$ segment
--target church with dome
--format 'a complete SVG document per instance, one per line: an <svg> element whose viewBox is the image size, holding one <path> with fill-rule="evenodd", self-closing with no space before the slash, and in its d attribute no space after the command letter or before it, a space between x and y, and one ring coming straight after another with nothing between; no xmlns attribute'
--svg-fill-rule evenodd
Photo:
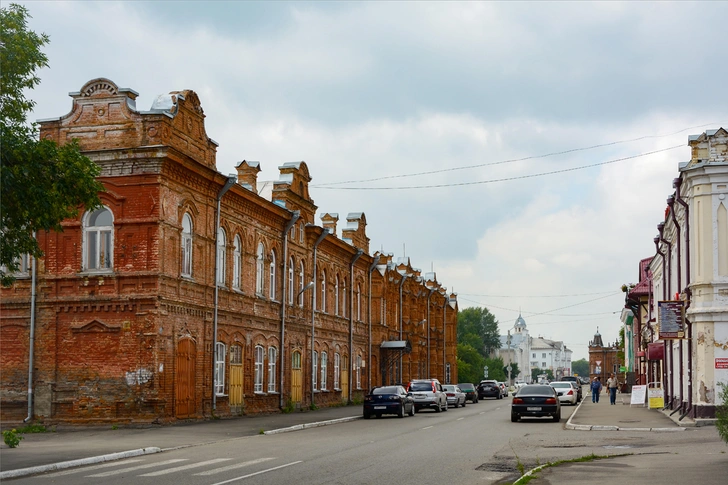
<svg viewBox="0 0 728 485"><path fill-rule="evenodd" d="M502 358L505 366L512 364L516 364L519 371L518 375L511 374L511 384L515 382L520 382L531 383L531 373L530 358L532 342L526 323L520 313L514 324L513 328L509 329L506 335L500 335L500 349L496 352L497 356Z"/></svg>

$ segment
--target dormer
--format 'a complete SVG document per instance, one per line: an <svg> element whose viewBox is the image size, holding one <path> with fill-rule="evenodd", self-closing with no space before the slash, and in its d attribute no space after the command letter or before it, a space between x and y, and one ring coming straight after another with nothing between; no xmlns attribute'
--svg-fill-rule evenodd
<svg viewBox="0 0 728 485"><path fill-rule="evenodd" d="M273 200L283 201L290 210L299 210L303 219L308 222L313 222L316 207L309 195L309 184L312 179L306 163L302 161L296 162L288 162L278 167L279 171L279 179L273 183L272 196Z"/></svg>
<svg viewBox="0 0 728 485"><path fill-rule="evenodd" d="M365 214L361 212L349 213L347 216L347 226L342 231L342 239L346 240L355 247L362 249L365 253L369 253L369 243L370 239L366 236L366 219Z"/></svg>
<svg viewBox="0 0 728 485"><path fill-rule="evenodd" d="M333 236L337 236L337 225L339 218L338 213L324 213L320 215L320 217L322 222L322 226L330 231Z"/></svg>
<svg viewBox="0 0 728 485"><path fill-rule="evenodd" d="M247 188L257 194L257 178L258 174L261 170L259 161L250 161L242 160L236 167L238 178L238 183L244 187Z"/></svg>

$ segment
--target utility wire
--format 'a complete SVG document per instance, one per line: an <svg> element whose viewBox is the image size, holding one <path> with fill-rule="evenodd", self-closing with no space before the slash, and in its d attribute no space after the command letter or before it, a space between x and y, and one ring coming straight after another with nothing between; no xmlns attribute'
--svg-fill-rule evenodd
<svg viewBox="0 0 728 485"><path fill-rule="evenodd" d="M586 296L603 295L608 294L612 294L615 292L611 290L607 292L582 293L576 294L550 295L500 295L478 294L469 294L459 293L458 296L474 296L478 297L499 298L552 298L567 297Z"/></svg>
<svg viewBox="0 0 728 485"><path fill-rule="evenodd" d="M345 187L323 186L324 185L315 186L321 189L338 190L400 190L441 188L445 187L464 186L492 183L525 179L574 171L605 165L638 158L683 147L682 144L671 147L626 157L611 160L583 166L534 174L487 180L480 181L440 184L412 186L386 187Z"/></svg>
<svg viewBox="0 0 728 485"><path fill-rule="evenodd" d="M646 135L631 139L617 141L585 147L571 149L539 155L479 164L461 167L455 167L444 169L408 174L402 174L365 179L336 182L331 182L319 184L312 184L312 187L322 187L353 183L359 183L401 178L411 177L463 170L516 162L548 157L582 151L590 150L603 147L632 142L653 138L659 138L671 136L690 130L707 126L721 125L723 122L717 123L710 123L686 128L669 134L655 135Z"/></svg>

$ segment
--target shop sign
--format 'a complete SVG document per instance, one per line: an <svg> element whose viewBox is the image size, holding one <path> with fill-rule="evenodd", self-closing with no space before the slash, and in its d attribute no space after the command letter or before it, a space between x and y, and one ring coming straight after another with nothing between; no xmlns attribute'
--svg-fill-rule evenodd
<svg viewBox="0 0 728 485"><path fill-rule="evenodd" d="M684 316L685 302L678 300L662 301L658 302L658 312L659 334L659 339L680 339L684 338L685 319Z"/></svg>

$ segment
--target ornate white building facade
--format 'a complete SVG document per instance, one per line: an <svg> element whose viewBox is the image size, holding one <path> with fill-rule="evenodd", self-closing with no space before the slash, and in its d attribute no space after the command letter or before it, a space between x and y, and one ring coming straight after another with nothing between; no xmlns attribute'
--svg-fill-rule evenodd
<svg viewBox="0 0 728 485"><path fill-rule="evenodd" d="M520 314L514 324L513 328L508 330L507 335L500 335L500 348L497 353L497 356L502 358L505 365L516 364L519 371L516 376L514 372L511 376L511 384L516 381L530 383L531 381L531 372L530 359L532 339L529 334L525 321Z"/></svg>

